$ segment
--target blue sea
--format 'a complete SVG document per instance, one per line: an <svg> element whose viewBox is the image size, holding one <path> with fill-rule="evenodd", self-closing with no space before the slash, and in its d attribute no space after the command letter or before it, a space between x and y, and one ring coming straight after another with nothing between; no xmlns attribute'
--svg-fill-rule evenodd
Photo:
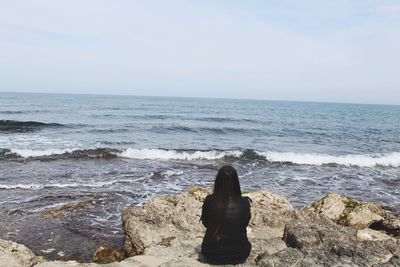
<svg viewBox="0 0 400 267"><path fill-rule="evenodd" d="M0 93L0 238L14 240L25 244L39 254L52 259L80 259L87 262L101 243L122 246L121 211L131 205L142 205L155 196L178 193L194 186L212 187L216 172L223 164L232 164L239 172L242 191L268 190L288 197L295 207L301 207L318 199L330 192L336 192L359 199L384 205L395 212L400 211L400 106L249 100L90 95ZM66 204L70 205L59 218L44 218L43 213L46 209L60 207Z"/></svg>

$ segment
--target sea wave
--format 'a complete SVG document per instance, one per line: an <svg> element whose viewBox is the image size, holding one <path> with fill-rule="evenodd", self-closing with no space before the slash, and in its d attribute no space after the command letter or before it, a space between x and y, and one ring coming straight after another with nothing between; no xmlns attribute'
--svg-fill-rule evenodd
<svg viewBox="0 0 400 267"><path fill-rule="evenodd" d="M228 156L231 157L240 157L242 154L242 152L238 150L222 151L213 150L207 151L188 151L174 150L152 149L139 149L129 148L119 154L120 157L135 159L147 159L176 160L212 160L221 159Z"/></svg>
<svg viewBox="0 0 400 267"><path fill-rule="evenodd" d="M225 160L234 159L250 161L263 161L271 163L279 163L305 165L316 165L320 166L327 165L338 165L368 167L380 166L393 167L400 167L400 152L395 152L383 154L335 155L312 153L279 152L271 151L264 152L250 149L244 150L195 150L173 149L147 148L128 148L124 150L109 148L81 149L70 149L53 149L41 150L19 149L0 149L0 159L33 160L54 160L74 158L75 159L109 159L120 158L142 160L161 160L166 161L170 160L189 161L209 161L227 159Z"/></svg>
<svg viewBox="0 0 400 267"><path fill-rule="evenodd" d="M192 119L197 121L214 122L222 122L220 123L226 122L230 123L233 122L244 123L242 122L253 123L259 123L257 122L259 121L245 118L239 118L221 117L198 117Z"/></svg>
<svg viewBox="0 0 400 267"><path fill-rule="evenodd" d="M195 128L188 127L184 126L154 126L149 129L151 130L149 131L163 134L166 132L175 132L173 133L182 132L188 132L195 133L197 132Z"/></svg>
<svg viewBox="0 0 400 267"><path fill-rule="evenodd" d="M0 132L29 132L38 130L43 128L50 127L60 127L64 126L63 124L55 123L48 123L33 121L26 121L6 120L0 120Z"/></svg>
<svg viewBox="0 0 400 267"><path fill-rule="evenodd" d="M384 154L374 154L352 155L343 155L339 156L324 154L295 153L292 152L259 152L257 153L263 156L269 161L274 162L285 162L294 164L311 165L326 165L333 164L349 166L371 167L378 166L396 167L400 167L400 153L396 152Z"/></svg>
<svg viewBox="0 0 400 267"><path fill-rule="evenodd" d="M41 184L37 183L17 184L0 184L0 189L7 190L11 189L15 189L38 190L48 188L74 188L89 187L93 188L111 186L111 185L127 183L139 182L143 180L150 179L166 178L174 176L182 175L184 172L181 170L166 170L162 171L157 171L151 172L142 176L136 177L115 179L107 181L89 182L81 182L63 183Z"/></svg>
<svg viewBox="0 0 400 267"><path fill-rule="evenodd" d="M0 114L22 114L26 112L22 111L11 111L5 110L7 111L0 111Z"/></svg>
<svg viewBox="0 0 400 267"><path fill-rule="evenodd" d="M48 113L52 111L48 110L38 109L36 110L2 110L1 109L0 114L24 114L41 113Z"/></svg>
<svg viewBox="0 0 400 267"><path fill-rule="evenodd" d="M37 190L47 188L67 188L72 187L70 188L79 187L101 187L109 185L116 183L115 181L108 181L106 182L85 183L64 183L44 184L36 184L32 183L28 184L10 184L12 185L4 184L0 184L0 189L22 189Z"/></svg>
<svg viewBox="0 0 400 267"><path fill-rule="evenodd" d="M213 160L227 158L238 158L246 160L265 160L274 163L286 163L304 165L327 165L332 164L349 166L372 167L377 166L400 167L400 152L396 152L384 154L343 155L334 155L311 153L277 152L272 151L268 152L258 151L249 149L247 150L234 150L220 151L216 150L202 151L186 151L174 150L152 149L139 149L129 148L118 154L121 157L136 159L145 159L178 160Z"/></svg>
<svg viewBox="0 0 400 267"><path fill-rule="evenodd" d="M238 127L191 127L179 125L172 126L158 125L156 126L152 126L149 130L149 131L157 133L165 134L166 132L170 132L176 134L177 132L186 133L184 132L191 133L206 133L223 135L224 134L245 134L251 132L260 132L261 134L261 131L257 129Z"/></svg>
<svg viewBox="0 0 400 267"><path fill-rule="evenodd" d="M0 159L3 157L9 159L13 156L16 158L34 159L43 160L52 160L74 158L105 158L105 159L118 157L118 153L122 151L110 148L81 149L65 148L67 149L48 149L42 150L20 149L6 149L0 150Z"/></svg>

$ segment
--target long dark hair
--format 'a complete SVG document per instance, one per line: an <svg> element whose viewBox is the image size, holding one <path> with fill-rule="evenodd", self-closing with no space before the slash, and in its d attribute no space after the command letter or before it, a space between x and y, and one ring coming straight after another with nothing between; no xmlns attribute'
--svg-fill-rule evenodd
<svg viewBox="0 0 400 267"><path fill-rule="evenodd" d="M213 239L217 240L217 241L221 238L220 235L221 226L224 222L226 218L227 209L229 202L229 197L240 196L241 194L241 190L238 175L236 171L232 166L227 165L220 168L215 178L213 196L215 196L217 200L216 221L217 225L215 230L213 234Z"/></svg>

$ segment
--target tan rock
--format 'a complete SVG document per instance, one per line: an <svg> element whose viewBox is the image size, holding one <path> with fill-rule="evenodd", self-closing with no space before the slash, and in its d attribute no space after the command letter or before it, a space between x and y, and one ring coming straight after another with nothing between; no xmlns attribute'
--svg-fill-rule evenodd
<svg viewBox="0 0 400 267"><path fill-rule="evenodd" d="M346 207L340 195L336 193L332 193L330 194L318 201L312 204L312 208L315 212L320 213L326 216L332 220L334 221L338 221L344 211Z"/></svg>
<svg viewBox="0 0 400 267"><path fill-rule="evenodd" d="M288 222L285 229L284 240L288 247L272 255L262 254L256 259L257 264L261 266L358 266L398 266L392 263L397 263L400 256L400 247L396 239L390 237L383 233L369 229L357 230L353 227L348 227L337 224L325 215L316 213L308 209L302 209L292 221Z"/></svg>
<svg viewBox="0 0 400 267"><path fill-rule="evenodd" d="M266 238L282 237L283 231L286 224L289 221L293 218L295 212L291 204L287 198L268 192L253 192L251 193L243 194L252 200L251 209L251 219L249 225L250 230L249 237Z"/></svg>
<svg viewBox="0 0 400 267"><path fill-rule="evenodd" d="M357 240L360 241L378 241L391 240L396 243L395 239L389 236L384 232L380 231L378 231L368 228L360 230L357 231Z"/></svg>
<svg viewBox="0 0 400 267"><path fill-rule="evenodd" d="M373 223L378 221L382 221L384 218L377 214L372 212L366 205L360 205L349 212L341 218L341 222L345 225L350 226L352 226L358 229L363 229L369 226Z"/></svg>
<svg viewBox="0 0 400 267"><path fill-rule="evenodd" d="M130 258L120 262L115 262L106 264L88 263L79 263L75 261L52 261L44 262L34 266L35 267L134 267L141 266L134 258Z"/></svg>
<svg viewBox="0 0 400 267"><path fill-rule="evenodd" d="M0 267L30 267L44 260L43 258L35 256L33 252L25 246L17 243L5 240L0 240Z"/></svg>
<svg viewBox="0 0 400 267"><path fill-rule="evenodd" d="M358 229L363 229L368 227L372 224L376 222L381 221L385 219L387 215L385 210L377 205L366 203L359 202L349 197L343 197L335 193L331 193L319 200L314 203L309 207L304 208L323 215L329 218L333 221L341 225L354 227Z"/></svg>

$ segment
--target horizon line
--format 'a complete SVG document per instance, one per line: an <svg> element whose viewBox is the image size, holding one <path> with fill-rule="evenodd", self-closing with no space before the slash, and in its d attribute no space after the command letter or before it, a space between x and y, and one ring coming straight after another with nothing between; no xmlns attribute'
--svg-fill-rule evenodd
<svg viewBox="0 0 400 267"><path fill-rule="evenodd" d="M0 93L23 94L38 94L61 95L75 95L98 96L121 96L144 97L150 97L173 98L199 99L230 100L238 100L261 101L287 102L311 103L332 104L341 104L364 105L390 106L400 106L400 104L392 104L376 103L354 102L344 102L317 100L292 100L282 99L252 98L239 98L231 97L233 98L223 97L215 97L193 96L184 96L150 95L127 94L109 93L82 93L60 92L45 92L37 91L33 92L21 91L14 92L10 91L0 91Z"/></svg>

